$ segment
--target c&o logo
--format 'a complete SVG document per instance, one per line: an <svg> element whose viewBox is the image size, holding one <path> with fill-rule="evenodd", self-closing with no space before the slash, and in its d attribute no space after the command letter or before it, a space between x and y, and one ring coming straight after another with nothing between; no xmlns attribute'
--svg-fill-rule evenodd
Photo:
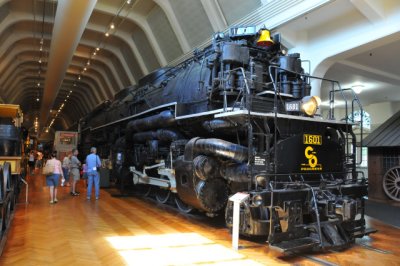
<svg viewBox="0 0 400 266"><path fill-rule="evenodd" d="M318 160L317 153L314 147L309 145L322 145L322 136L318 135L316 135L304 134L303 139L303 143L307 145L304 151L305 158L308 160L307 163L302 163L300 169L302 171L321 171L322 169L322 165L318 163Z"/></svg>
<svg viewBox="0 0 400 266"><path fill-rule="evenodd" d="M316 155L315 154L313 147L309 146L307 146L305 150L305 156L308 160L308 162L309 166L313 168L317 166L318 160Z"/></svg>

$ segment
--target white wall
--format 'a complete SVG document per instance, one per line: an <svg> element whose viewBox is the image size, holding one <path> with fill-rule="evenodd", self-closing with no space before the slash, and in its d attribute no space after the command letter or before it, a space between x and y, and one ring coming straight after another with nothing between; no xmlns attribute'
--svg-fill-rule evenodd
<svg viewBox="0 0 400 266"><path fill-rule="evenodd" d="M370 114L371 118L371 131L372 131L378 127L388 119L394 114L394 111L391 103L389 102L385 102L383 103L379 103L373 104L366 106L364 106L364 110Z"/></svg>

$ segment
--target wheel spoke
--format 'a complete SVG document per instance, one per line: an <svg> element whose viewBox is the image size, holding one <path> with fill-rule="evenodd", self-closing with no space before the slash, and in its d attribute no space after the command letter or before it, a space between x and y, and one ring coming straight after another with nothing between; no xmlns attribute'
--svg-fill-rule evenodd
<svg viewBox="0 0 400 266"><path fill-rule="evenodd" d="M396 182L394 180L386 179L384 180L386 184L393 184Z"/></svg>
<svg viewBox="0 0 400 266"><path fill-rule="evenodd" d="M399 198L399 195L400 189L396 189L396 192L395 197L398 198Z"/></svg>
<svg viewBox="0 0 400 266"><path fill-rule="evenodd" d="M397 178L394 174L395 173L389 172L391 173L388 173L387 177L394 180Z"/></svg>

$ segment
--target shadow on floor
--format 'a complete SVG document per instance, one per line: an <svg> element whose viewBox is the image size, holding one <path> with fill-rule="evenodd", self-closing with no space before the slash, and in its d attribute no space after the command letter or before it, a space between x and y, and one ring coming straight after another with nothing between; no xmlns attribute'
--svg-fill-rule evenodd
<svg viewBox="0 0 400 266"><path fill-rule="evenodd" d="M389 204L385 202L379 202L371 200L366 200L366 215L373 217L383 222L400 228L400 206L397 206Z"/></svg>

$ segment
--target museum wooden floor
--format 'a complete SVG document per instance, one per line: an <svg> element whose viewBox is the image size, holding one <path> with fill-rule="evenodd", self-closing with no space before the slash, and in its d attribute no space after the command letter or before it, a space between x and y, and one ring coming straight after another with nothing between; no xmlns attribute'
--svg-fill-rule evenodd
<svg viewBox="0 0 400 266"><path fill-rule="evenodd" d="M345 252L329 252L321 254L311 254L294 257L283 257L272 251L261 241L255 242L240 240L241 249L237 252L231 249L231 237L223 225L222 219L213 219L200 215L183 215L171 207L157 204L154 200L137 197L113 197L112 193L116 191L102 189L100 200L86 201L84 193L80 197L69 196L69 187L59 187L59 202L54 205L49 205L48 192L42 175L36 174L27 178L29 183L29 204L24 204L25 199L24 186L21 194L7 242L0 260L0 265L150 265L277 265L283 264L312 265L400 265L400 230L383 224L373 219L368 220L369 224L377 228L379 232L363 239ZM368 249L363 244L371 246L379 250ZM84 192L82 183L79 190Z"/></svg>

